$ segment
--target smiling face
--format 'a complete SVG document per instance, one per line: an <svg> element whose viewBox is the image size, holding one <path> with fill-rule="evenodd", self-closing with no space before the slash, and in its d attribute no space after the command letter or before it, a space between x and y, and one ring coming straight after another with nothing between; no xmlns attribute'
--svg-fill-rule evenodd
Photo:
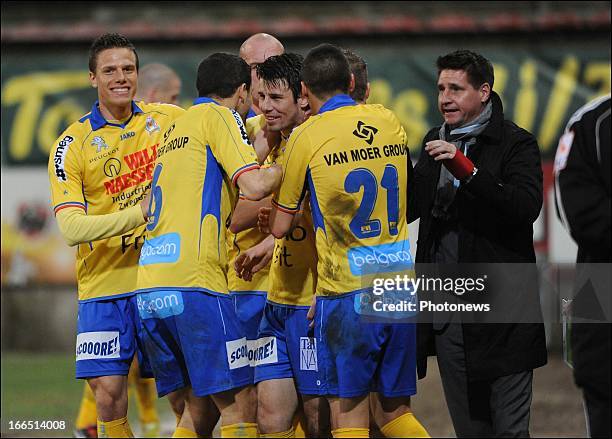
<svg viewBox="0 0 612 439"><path fill-rule="evenodd" d="M266 81L262 81L258 94L259 106L266 120L268 129L275 131L291 130L300 123L304 116L299 104L295 102L292 91L288 88L286 83L274 84Z"/></svg>
<svg viewBox="0 0 612 439"><path fill-rule="evenodd" d="M137 77L136 58L134 52L128 48L112 48L101 51L97 56L96 72L89 72L90 81L93 87L97 88L101 110L107 110L115 117L121 117L126 108L131 110L131 102L136 92L137 82Z"/></svg>
<svg viewBox="0 0 612 439"><path fill-rule="evenodd" d="M469 83L467 73L463 70L455 70L445 69L440 72L438 80L438 107L446 123L452 127L456 127L461 126L475 119L482 111L490 95L490 85L487 83L482 84L479 88L475 88Z"/></svg>

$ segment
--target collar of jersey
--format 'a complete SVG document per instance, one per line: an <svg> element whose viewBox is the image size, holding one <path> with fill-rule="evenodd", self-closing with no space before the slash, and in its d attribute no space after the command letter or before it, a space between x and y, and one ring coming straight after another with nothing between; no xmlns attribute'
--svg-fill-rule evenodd
<svg viewBox="0 0 612 439"><path fill-rule="evenodd" d="M212 103L216 105L221 105L213 99L208 97L198 97L193 101L193 105L196 105L204 103Z"/></svg>
<svg viewBox="0 0 612 439"><path fill-rule="evenodd" d="M318 113L319 115L327 111L331 111L341 107L348 106L352 106L357 104L349 95L345 94L339 94L334 96L325 102L321 107Z"/></svg>
<svg viewBox="0 0 612 439"><path fill-rule="evenodd" d="M112 126L123 128L131 121L133 115L139 113L143 113L142 108L141 110L133 100L132 103L132 113L129 119L125 123L121 124L117 124L108 122L104 117L100 111L99 106L99 101L96 101L93 106L91 111L90 118L90 122L93 130L95 131L107 125Z"/></svg>

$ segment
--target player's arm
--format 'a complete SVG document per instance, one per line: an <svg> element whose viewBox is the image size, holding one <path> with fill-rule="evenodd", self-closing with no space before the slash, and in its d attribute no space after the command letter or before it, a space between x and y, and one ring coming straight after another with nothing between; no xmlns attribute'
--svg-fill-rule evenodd
<svg viewBox="0 0 612 439"><path fill-rule="evenodd" d="M270 214L269 224L271 233L277 238L281 238L291 231L295 215L299 212L301 203L305 194L304 187L306 177L312 154L310 141L307 134L303 130L293 134L286 148L283 177L280 187L272 202L273 208Z"/></svg>
<svg viewBox="0 0 612 439"><path fill-rule="evenodd" d="M56 217L60 231L65 240L69 246L73 246L82 243L108 238L114 236L121 235L139 226L146 222L146 211L142 203L120 211L102 215L87 215L83 208L71 207L59 210L56 214Z"/></svg>
<svg viewBox="0 0 612 439"><path fill-rule="evenodd" d="M237 185L246 199L258 201L270 195L279 185L282 175L282 170L280 166L274 165L268 168L261 169L254 149L250 142L244 125L238 113L225 107L212 108L211 117L207 118L204 123L209 124L206 132L211 133L211 145L215 157L229 176L233 184Z"/></svg>
<svg viewBox="0 0 612 439"><path fill-rule="evenodd" d="M282 176L282 169L280 165L275 164L267 168L254 169L243 173L237 178L237 184L244 196L250 200L258 201L270 195L279 186Z"/></svg>
<svg viewBox="0 0 612 439"><path fill-rule="evenodd" d="M229 228L232 233L236 233L256 227L258 223L258 214L261 208L271 208L271 198L267 197L259 201L252 201L245 198L241 195L232 215L231 223Z"/></svg>

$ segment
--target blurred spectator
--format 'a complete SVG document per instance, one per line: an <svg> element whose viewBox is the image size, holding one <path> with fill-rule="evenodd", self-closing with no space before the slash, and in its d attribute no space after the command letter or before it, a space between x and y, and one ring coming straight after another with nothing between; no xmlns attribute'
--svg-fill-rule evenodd
<svg viewBox="0 0 612 439"><path fill-rule="evenodd" d="M174 70L164 64L156 63L143 66L139 69L137 90L135 98L135 101L144 101L148 103L167 103L177 105L181 90L181 80Z"/></svg>

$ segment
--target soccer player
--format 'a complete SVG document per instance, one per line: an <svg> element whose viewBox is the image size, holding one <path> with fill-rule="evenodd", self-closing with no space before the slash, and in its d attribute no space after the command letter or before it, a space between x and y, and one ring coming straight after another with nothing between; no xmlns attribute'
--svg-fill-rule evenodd
<svg viewBox="0 0 612 439"><path fill-rule="evenodd" d="M164 64L156 63L144 65L139 71L138 80L138 87L135 100L150 103L158 102L178 105L178 101L180 94L182 85L181 80L174 70Z"/></svg>
<svg viewBox="0 0 612 439"><path fill-rule="evenodd" d="M258 346L272 345L269 355L258 359L255 371L258 402L258 424L261 437L294 437L294 418L300 402L296 389L301 393L306 420L306 427L309 437L322 437L326 431L325 427L326 411L319 416L321 405L325 408L328 404L318 397L315 342L308 334L308 321L306 317L313 297L316 283L316 253L311 213L306 201L303 212L297 217L291 235L283 239L267 239L238 257L236 268L242 277L249 278L272 259L268 283L268 297L262 322L259 328ZM268 130L280 132L282 141L269 153L272 161L283 162L283 151L292 130L308 116L307 104L300 94L300 85L302 57L296 54L285 54L269 58L256 68L260 82L259 97L260 107L266 120ZM269 206L264 211L271 211Z"/></svg>
<svg viewBox="0 0 612 439"><path fill-rule="evenodd" d="M157 150L157 160L153 175L148 236L141 252L138 280L138 302L144 339L155 376L159 396L181 388L189 390L186 402L198 434L203 435L206 430L206 397L210 396L221 413L221 432L223 437L257 437L255 407L249 404L252 371L249 365L246 337L239 323L228 291L227 274L226 225L237 197L236 184L246 198L256 200L266 197L277 187L282 173L278 165L261 170L239 113L232 110L248 107L250 79L249 65L235 55L215 53L202 61L198 69L196 84L199 96L184 116L176 120L164 134L164 139Z"/></svg>
<svg viewBox="0 0 612 439"><path fill-rule="evenodd" d="M261 63L271 56L279 55L284 53L284 47L280 41L273 36L265 33L257 33L246 39L241 46L239 52L239 56L251 67L251 90L252 110L247 114L247 119L262 113L258 105L258 94L259 84L255 69L257 65Z"/></svg>
<svg viewBox="0 0 612 439"><path fill-rule="evenodd" d="M169 66L159 63L155 63L139 67L137 91L134 100L149 103L156 102L177 105L181 87L181 81L177 74ZM142 434L146 437L155 437L159 435L159 417L157 413L155 383L152 378L142 378L137 358L135 357L128 375L128 386L136 391L138 414L142 430ZM77 437L96 437L97 414L95 404L95 399L89 385L85 382L83 396L75 425ZM180 417L184 403L178 395L171 395L175 397L171 402L172 407L176 407L175 414Z"/></svg>
<svg viewBox="0 0 612 439"><path fill-rule="evenodd" d="M133 99L137 85L138 57L134 47L126 37L116 34L104 34L93 42L89 55L89 75L92 86L97 89L98 97L90 112L65 130L51 149L48 171L50 179L52 202L60 230L69 245L77 245L78 316L76 354L76 378L87 380L96 398L98 437L131 437L132 433L127 420L127 377L130 365L137 350L137 314L134 294L139 252L143 239L146 210L139 204L151 180L156 148L162 133L172 120L185 111L172 105L135 103Z"/></svg>
<svg viewBox="0 0 612 439"><path fill-rule="evenodd" d="M368 274L399 271L411 269L404 256L408 251L408 229L403 213L405 209L407 171L405 164L407 154L406 135L398 120L390 111L379 105L357 105L347 93L354 86L348 62L340 49L326 43L311 50L305 59L302 71L302 93L308 100L313 116L293 132L286 148L282 184L274 199L270 220L271 232L279 239L289 232L307 183L315 231L318 262L317 294L314 320L320 393L326 395L330 404L333 437L369 437L369 390L379 391L382 400L380 417L387 421L381 429L387 437L427 434L409 410L409 396L416 393L415 333L413 324L365 324L355 310L362 292L370 290ZM388 145L396 145L398 153L389 153ZM399 262L389 265L389 255Z"/></svg>

